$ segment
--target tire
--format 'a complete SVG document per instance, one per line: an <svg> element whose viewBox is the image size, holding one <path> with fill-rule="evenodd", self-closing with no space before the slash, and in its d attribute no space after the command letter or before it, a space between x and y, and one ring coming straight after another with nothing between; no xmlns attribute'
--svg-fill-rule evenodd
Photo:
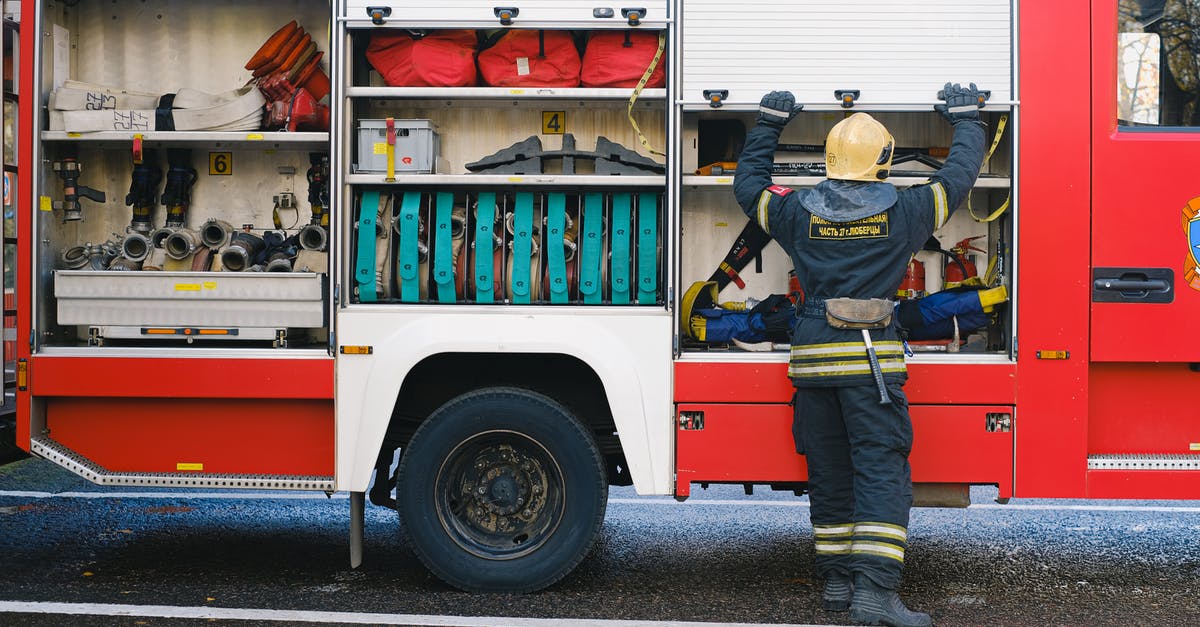
<svg viewBox="0 0 1200 627"><path fill-rule="evenodd" d="M438 409L418 428L404 451L397 472L397 505L403 538L429 571L451 586L471 592L531 592L554 584L575 568L587 554L601 530L607 499L607 481L603 459L590 432L564 407L549 397L523 389L506 387L477 390L455 398Z"/></svg>

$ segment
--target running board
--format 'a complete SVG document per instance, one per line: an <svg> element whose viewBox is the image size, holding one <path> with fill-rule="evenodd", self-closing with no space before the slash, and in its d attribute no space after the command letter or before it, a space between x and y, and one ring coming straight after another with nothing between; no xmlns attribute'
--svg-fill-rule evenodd
<svg viewBox="0 0 1200 627"><path fill-rule="evenodd" d="M1122 455L1088 456L1088 470L1155 470L1188 471L1200 470L1200 455Z"/></svg>
<svg viewBox="0 0 1200 627"><path fill-rule="evenodd" d="M334 492L334 478L323 476L213 474L179 473L148 473L111 471L103 467L47 437L32 437L30 451L98 485L113 486L170 487L290 490L323 491Z"/></svg>

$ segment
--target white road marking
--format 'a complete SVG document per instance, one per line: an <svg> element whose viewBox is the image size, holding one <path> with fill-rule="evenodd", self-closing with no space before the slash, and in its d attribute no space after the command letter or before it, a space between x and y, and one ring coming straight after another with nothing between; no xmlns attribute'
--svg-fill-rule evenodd
<svg viewBox="0 0 1200 627"><path fill-rule="evenodd" d="M172 499L195 500L348 500L349 493L341 492L328 496L320 492L165 492L138 491L116 492L94 491L79 491L54 493L37 491L0 491L0 497L40 499L69 498L92 499ZM992 509L1002 511L1073 511L1175 513L1200 513L1200 506L1077 505L1059 504L1013 503L1004 505L991 503L971 504L968 509ZM669 497L618 498L609 498L609 504L649 506L673 506L680 507L713 506L802 508L810 507L808 500L779 500L689 499L681 503Z"/></svg>
<svg viewBox="0 0 1200 627"><path fill-rule="evenodd" d="M443 616L396 614L235 608L143 605L0 601L0 613L16 613L197 619L310 622L316 623L373 624L460 627L747 627L767 625L774 627L814 627L810 625L792 625L773 623L736 623L591 619Z"/></svg>

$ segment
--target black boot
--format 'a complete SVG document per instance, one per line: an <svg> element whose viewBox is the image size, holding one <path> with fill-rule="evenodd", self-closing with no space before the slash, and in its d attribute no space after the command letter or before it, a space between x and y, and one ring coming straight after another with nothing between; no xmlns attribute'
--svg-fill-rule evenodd
<svg viewBox="0 0 1200 627"><path fill-rule="evenodd" d="M822 598L822 606L824 610L829 611L841 612L849 610L853 585L849 575L835 573L826 578Z"/></svg>
<svg viewBox="0 0 1200 627"><path fill-rule="evenodd" d="M931 627L932 621L928 614L910 611L902 602L896 591L879 586L867 577L860 574L855 576L850 611L850 618L859 624L872 625L883 625L891 627Z"/></svg>

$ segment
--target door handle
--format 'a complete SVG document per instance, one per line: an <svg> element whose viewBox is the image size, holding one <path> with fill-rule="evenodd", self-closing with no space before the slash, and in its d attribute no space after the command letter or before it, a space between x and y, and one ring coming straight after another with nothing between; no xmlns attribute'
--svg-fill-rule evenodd
<svg viewBox="0 0 1200 627"><path fill-rule="evenodd" d="M1095 290L1109 290L1123 292L1137 292L1160 291L1169 289L1169 284L1163 280L1107 279L1097 279L1094 283Z"/></svg>
<svg viewBox="0 0 1200 627"><path fill-rule="evenodd" d="M1174 298L1174 272L1168 268L1095 268L1093 272L1092 302L1147 303L1172 303Z"/></svg>

